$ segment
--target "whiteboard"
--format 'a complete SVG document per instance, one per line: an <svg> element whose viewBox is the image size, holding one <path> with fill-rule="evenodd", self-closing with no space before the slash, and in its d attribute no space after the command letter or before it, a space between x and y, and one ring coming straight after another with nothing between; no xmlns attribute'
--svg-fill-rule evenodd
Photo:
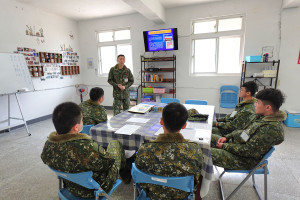
<svg viewBox="0 0 300 200"><path fill-rule="evenodd" d="M0 94L8 94L15 93L20 90L31 91L35 90L34 89L34 88L30 74L26 63L24 55L20 54L6 53L0 53Z"/></svg>

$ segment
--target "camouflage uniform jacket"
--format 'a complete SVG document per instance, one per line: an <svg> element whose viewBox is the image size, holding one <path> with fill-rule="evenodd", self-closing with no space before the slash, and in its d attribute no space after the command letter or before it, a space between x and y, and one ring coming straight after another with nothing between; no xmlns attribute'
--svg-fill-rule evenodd
<svg viewBox="0 0 300 200"><path fill-rule="evenodd" d="M245 101L240 102L236 107L235 109L236 113L233 117L230 117L231 114L226 115L225 117L218 120L219 121L216 127L220 129L226 130L226 131L230 132L235 130L238 129L242 130L249 126L251 123L251 121L249 119L250 116L254 114L255 114L255 107L254 105L256 101L257 100L253 98L253 99Z"/></svg>
<svg viewBox="0 0 300 200"><path fill-rule="evenodd" d="M143 171L155 175L172 177L194 175L195 177L195 188L199 182L199 176L201 173L203 157L202 156L202 151L199 145L196 143L185 140L183 136L179 133L170 133L168 134L161 134L153 141L141 145L137 153L135 163L138 168ZM159 186L151 184L141 184L141 186L152 200L183 199L188 195L184 192L183 191L163 186Z"/></svg>
<svg viewBox="0 0 300 200"><path fill-rule="evenodd" d="M223 144L222 149L223 149L233 154L241 157L246 158L252 163L252 167L254 167L270 149L272 146L280 144L284 141L284 131L282 125L282 121L284 121L286 117L286 113L282 111L277 112L279 113L258 118L247 130L238 130L231 133L225 136L229 142ZM249 139L246 141L240 136L243 132L248 135Z"/></svg>
<svg viewBox="0 0 300 200"><path fill-rule="evenodd" d="M44 163L50 167L55 169L59 171L70 173L77 173L87 171L93 171L93 177L101 186L105 191L109 191L111 188L115 180L112 180L112 184L106 178L109 170L114 164L115 160L103 154L98 151L98 144L94 141L88 135L79 133L77 134L69 134L59 135L58 136L56 132L52 132L49 136L45 144L42 152L41 157ZM72 193L77 196L84 198L89 198L94 197L94 191L83 187L74 183L64 180L64 187L68 189Z"/></svg>
<svg viewBox="0 0 300 200"><path fill-rule="evenodd" d="M118 64L113 67L110 70L108 77L108 83L113 86L113 97L116 99L125 99L129 98L129 87L134 83L134 79L132 74L129 68L128 68L124 65L122 69L119 69ZM122 91L118 86L118 84L123 84L121 85L125 86L125 90Z"/></svg>
<svg viewBox="0 0 300 200"><path fill-rule="evenodd" d="M83 124L86 125L92 125L90 124L96 125L102 122L107 121L107 114L105 109L104 106L100 105L96 102L89 99L90 100L84 101L84 102L80 104L81 110L82 108L83 120Z"/></svg>

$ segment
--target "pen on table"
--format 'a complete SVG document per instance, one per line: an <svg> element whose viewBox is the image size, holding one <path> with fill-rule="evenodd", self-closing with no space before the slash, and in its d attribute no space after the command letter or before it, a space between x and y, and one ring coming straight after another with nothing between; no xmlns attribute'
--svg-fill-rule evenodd
<svg viewBox="0 0 300 200"><path fill-rule="evenodd" d="M199 140L203 140L203 138L199 138Z"/></svg>

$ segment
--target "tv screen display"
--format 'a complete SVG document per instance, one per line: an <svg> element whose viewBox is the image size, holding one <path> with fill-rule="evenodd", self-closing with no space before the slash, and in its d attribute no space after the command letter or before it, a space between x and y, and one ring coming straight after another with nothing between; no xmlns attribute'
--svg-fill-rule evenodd
<svg viewBox="0 0 300 200"><path fill-rule="evenodd" d="M143 32L144 38L145 50L146 52L157 51L163 51L174 50L178 50L178 41L177 28L172 28L168 29L154 30L149 31L145 31Z"/></svg>

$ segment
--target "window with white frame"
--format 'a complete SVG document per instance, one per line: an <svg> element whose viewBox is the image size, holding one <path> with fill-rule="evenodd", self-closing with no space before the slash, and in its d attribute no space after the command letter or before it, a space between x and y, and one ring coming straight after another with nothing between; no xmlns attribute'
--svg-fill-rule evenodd
<svg viewBox="0 0 300 200"><path fill-rule="evenodd" d="M133 70L132 63L132 54L131 35L129 27L124 29L113 30L97 32L98 46L99 69L99 74L103 75L107 75L109 72L110 68L116 65L117 61L116 60L118 55L121 54L125 55L125 64L131 71Z"/></svg>
<svg viewBox="0 0 300 200"><path fill-rule="evenodd" d="M240 73L241 69L241 59L243 48L244 31L243 24L243 16L235 16L237 17L217 18L212 19L198 20L193 22L192 47L192 61L191 72L194 74L227 74Z"/></svg>

